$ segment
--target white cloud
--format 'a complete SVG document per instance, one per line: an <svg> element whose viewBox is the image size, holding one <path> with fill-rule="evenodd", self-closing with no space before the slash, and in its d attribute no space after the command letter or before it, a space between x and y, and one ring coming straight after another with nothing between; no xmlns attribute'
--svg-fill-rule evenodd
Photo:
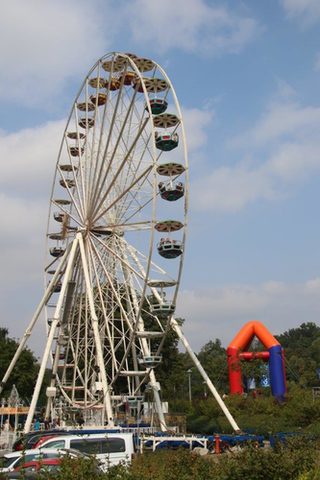
<svg viewBox="0 0 320 480"><path fill-rule="evenodd" d="M218 55L226 53L238 53L256 36L259 30L258 24L253 18L239 14L224 7L207 3L203 0L188 0L187 6L185 0L164 0L160 2L151 2L147 0L134 0L127 4L125 10L129 27L132 31L134 41L138 43L145 43L152 44L154 49L165 52L172 48L200 54Z"/></svg>
<svg viewBox="0 0 320 480"><path fill-rule="evenodd" d="M301 183L320 171L320 139L318 133L318 126L320 122L320 107L310 106L301 106L296 102L285 100L278 103L273 102L252 128L235 137L229 142L228 147L240 153L240 160L232 166L222 167L209 171L205 177L198 179L192 184L195 209L207 211L220 211L237 212L248 204L258 200L272 200L280 198L288 194L293 185Z"/></svg>
<svg viewBox="0 0 320 480"><path fill-rule="evenodd" d="M208 127L211 125L214 115L214 111L203 110L195 108L188 109L183 107L182 111L183 117L186 133L188 149L191 152L201 148L201 146L205 144L207 140L208 133L207 132Z"/></svg>
<svg viewBox="0 0 320 480"><path fill-rule="evenodd" d="M30 106L46 107L45 103L52 103L52 96L57 95L68 79L84 75L84 69L96 60L97 55L103 54L110 44L109 40L115 27L112 12L105 16L101 16L99 8L100 3L95 0L89 3L82 0L70 0L66 2L59 0L53 2L33 0L12 0L3 4L1 8L0 25L0 51L1 61L0 84L0 98Z"/></svg>
<svg viewBox="0 0 320 480"><path fill-rule="evenodd" d="M37 305L43 294L43 276L46 242L46 232L50 195L53 178L54 170L65 121L57 121L48 123L33 129L25 129L15 133L0 132L0 155L3 160L0 181L0 212L1 222L0 255L1 272L0 281L0 301L2 308L2 324L10 328L10 335L21 336L29 322ZM40 344L44 339L37 334L31 343L32 348L38 349Z"/></svg>
<svg viewBox="0 0 320 480"><path fill-rule="evenodd" d="M44 204L43 200L30 200L23 198L17 198L0 192L0 212L1 220L1 236L0 238L1 252L4 261L8 250L12 251L13 248L24 249L24 247L28 248L33 244L38 244L37 234L42 230L44 233L46 224L46 216L48 205ZM3 260L1 264L3 268Z"/></svg>
<svg viewBox="0 0 320 480"><path fill-rule="evenodd" d="M214 211L235 212L240 210L248 204L260 198L267 199L274 198L275 194L271 180L261 168L250 168L246 166L239 165L234 167L222 167L214 170L206 176L196 180L192 185L192 196L195 209L207 211Z"/></svg>
<svg viewBox="0 0 320 480"><path fill-rule="evenodd" d="M243 132L237 137L230 142L232 147L243 147L249 144L254 147L263 146L284 138L288 138L293 134L295 138L304 137L314 135L318 128L320 120L320 107L316 107L310 106L304 107L294 102L287 102L273 103L271 105L254 127L248 131Z"/></svg>
<svg viewBox="0 0 320 480"><path fill-rule="evenodd" d="M0 84L0 99L28 107L46 109L51 108L58 102L63 102L60 92L76 78L83 78L89 68L98 58L112 49L112 44L117 37L132 43L132 39L139 48L145 48L146 43L155 51L166 52L171 49L177 49L199 54L221 55L227 53L239 53L256 35L260 28L255 20L249 16L229 10L225 7L208 4L203 0L189 0L187 9L184 0L153 2L146 0L135 0L115 4L112 0L100 1L70 0L66 2L59 0L54 2L34 0L12 0L2 5L0 20L0 51L1 61Z"/></svg>
<svg viewBox="0 0 320 480"><path fill-rule="evenodd" d="M318 322L320 303L320 277L300 284L289 284L281 282L270 281L259 285L229 285L222 287L180 292L177 310L177 316L185 318L186 322L183 328L193 348L197 350L211 339L220 338L226 347L245 322L256 319L262 321L273 335L279 334L290 328L294 328L304 322Z"/></svg>
<svg viewBox="0 0 320 480"><path fill-rule="evenodd" d="M15 133L0 132L0 156L3 160L1 169L0 186L1 190L11 194L26 198L30 196L37 197L41 195L47 195L47 203L49 200L49 195L52 179L65 124L64 120L51 122L32 129L24 129Z"/></svg>
<svg viewBox="0 0 320 480"><path fill-rule="evenodd" d="M305 26L313 24L320 20L320 4L318 0L281 0L281 3L285 11L289 17L296 17Z"/></svg>
<svg viewBox="0 0 320 480"><path fill-rule="evenodd" d="M288 182L299 182L310 177L314 173L316 174L320 168L320 140L315 138L311 140L299 143L297 142L285 143L281 145L269 159L266 163L264 168L266 175L273 176L275 181L278 179Z"/></svg>
<svg viewBox="0 0 320 480"><path fill-rule="evenodd" d="M46 223L48 212L48 199L30 200L0 193L0 212L1 220L0 255L1 272L0 281L0 297L2 326L9 328L10 335L20 338L31 319L37 305L43 294L43 274L44 268ZM42 329L37 328L37 333L33 338L30 344L32 348L37 350L44 341Z"/></svg>

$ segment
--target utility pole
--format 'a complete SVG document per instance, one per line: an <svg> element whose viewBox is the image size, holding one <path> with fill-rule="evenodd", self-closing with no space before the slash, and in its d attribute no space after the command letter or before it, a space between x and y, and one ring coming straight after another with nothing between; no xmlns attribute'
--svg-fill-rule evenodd
<svg viewBox="0 0 320 480"><path fill-rule="evenodd" d="M192 397L191 380L192 370L191 368L187 370L188 378L188 385L189 401L191 405L192 402Z"/></svg>

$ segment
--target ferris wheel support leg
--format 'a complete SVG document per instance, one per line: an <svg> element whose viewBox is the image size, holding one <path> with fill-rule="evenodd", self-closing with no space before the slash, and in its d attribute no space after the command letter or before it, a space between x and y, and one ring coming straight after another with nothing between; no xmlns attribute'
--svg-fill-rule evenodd
<svg viewBox="0 0 320 480"><path fill-rule="evenodd" d="M60 351L60 347L58 344L54 353L55 355L52 370L52 376L50 384L50 387L54 387L56 382L55 377L55 376L57 372L57 368L59 360ZM53 401L52 397L47 397L47 402L45 414L45 418L49 418L49 417L53 418L53 415L49 415L52 409L52 405Z"/></svg>
<svg viewBox="0 0 320 480"><path fill-rule="evenodd" d="M97 353L98 364L100 371L103 389L104 397L104 401L105 411L107 415L107 422L108 426L113 427L114 425L112 408L111 401L110 390L108 385L102 349L98 323L98 317L97 317L94 305L94 301L90 279L88 265L82 236L79 232L79 242L83 269L86 287L89 303L90 312L92 320L92 325Z"/></svg>
<svg viewBox="0 0 320 480"><path fill-rule="evenodd" d="M156 380L155 374L153 370L151 370L150 375L150 385L153 389L154 399L159 420L161 431L166 431L167 429L165 420L161 401L159 393L159 384ZM139 305L136 294L135 290L132 286L130 279L130 275L127 268L124 267L125 278L131 286L130 293L133 300L134 307L136 312L139 312ZM151 354L150 349L148 343L146 339L142 338L141 343L142 350L144 355L148 356ZM139 331L144 331L144 324L143 320L140 315L137 326Z"/></svg>
<svg viewBox="0 0 320 480"><path fill-rule="evenodd" d="M60 318L63 301L66 292L69 279L72 272L76 251L78 244L78 240L77 238L73 241L67 265L58 300L49 333L46 346L39 371L33 395L24 429L24 433L28 433L30 430L41 388L46 368L54 337L56 328ZM52 288L53 290L53 282L51 282Z"/></svg>
<svg viewBox="0 0 320 480"><path fill-rule="evenodd" d="M52 293L52 289L66 261L68 251L66 251L61 260L54 275L53 276L51 281L44 294L42 299L39 304L30 323L21 339L18 347L13 357L3 378L0 384L0 394L7 381L11 374L13 369L21 354L29 338L43 308L46 303L50 297Z"/></svg>
<svg viewBox="0 0 320 480"><path fill-rule="evenodd" d="M167 427L163 411L162 404L159 392L159 384L156 380L154 370L151 370L150 375L150 385L153 389L154 399L160 425L161 431L167 431ZM151 353L150 348L146 339L142 338L141 341L141 345L144 355L149 356ZM135 289L131 286L131 294L136 312L139 312L139 306L136 294ZM144 331L144 323L142 318L140 315L137 326L139 331ZM125 266L124 270L126 279L130 285L130 276L127 268ZM134 257L138 265L139 261L134 252L131 251L132 256ZM142 267L141 270L145 276L147 274ZM156 289L155 290L156 295L159 295Z"/></svg>
<svg viewBox="0 0 320 480"><path fill-rule="evenodd" d="M161 399L159 393L159 385L156 379L153 369L150 373L150 386L152 387L153 391L154 399L157 412L159 420L160 426L161 431L163 432L167 431L167 426L166 424L162 406Z"/></svg>
<svg viewBox="0 0 320 480"><path fill-rule="evenodd" d="M172 317L170 322L172 327L178 336L182 343L195 365L207 385L226 417L235 432L239 432L241 431L239 427L221 397L208 376L197 357L194 353L189 344L176 320Z"/></svg>
<svg viewBox="0 0 320 480"><path fill-rule="evenodd" d="M167 427L163 411L162 404L159 392L160 388L159 389L159 384L156 380L156 377L154 371L155 370L151 370L150 375L150 386L152 387L153 391L155 404L159 420L161 431L167 431ZM148 344L145 338L141 338L141 344L144 355L149 356L151 352ZM141 323L144 324L141 318L139 323L141 328ZM138 331L144 331L143 330Z"/></svg>

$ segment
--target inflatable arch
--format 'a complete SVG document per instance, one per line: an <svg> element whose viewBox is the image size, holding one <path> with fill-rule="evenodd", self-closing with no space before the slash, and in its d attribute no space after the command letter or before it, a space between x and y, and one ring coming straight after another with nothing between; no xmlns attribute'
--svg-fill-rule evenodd
<svg viewBox="0 0 320 480"><path fill-rule="evenodd" d="M231 394L243 394L241 364L241 360L248 361L255 359L261 359L269 362L269 372L272 395L280 399L284 397L286 393L285 366L284 365L284 353L280 343L276 340L262 323L258 321L250 321L242 327L242 328L229 345L227 349L230 390ZM254 337L257 337L267 350L262 352L249 352L247 351Z"/></svg>

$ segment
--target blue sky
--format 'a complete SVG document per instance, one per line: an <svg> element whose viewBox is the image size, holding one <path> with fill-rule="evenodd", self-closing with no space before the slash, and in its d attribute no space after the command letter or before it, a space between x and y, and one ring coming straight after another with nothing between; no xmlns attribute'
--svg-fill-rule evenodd
<svg viewBox="0 0 320 480"><path fill-rule="evenodd" d="M186 318L185 331L193 348L197 350L209 339L219 337L226 346L245 321L258 318L275 334L306 321L318 322L320 305L319 207L320 139L318 132L320 124L320 2L316 0L206 0L119 0L54 0L12 0L3 6L0 21L0 100L0 143L1 165L0 186L1 232L0 243L1 275L0 296L2 317L1 324L8 327L12 336L20 337L42 295L45 235L51 185L61 137L71 105L84 76L98 58L111 51L130 51L153 59L165 68L175 87L185 118L190 159L190 208L186 256L177 313ZM30 345L39 352L43 340L41 327Z"/></svg>

